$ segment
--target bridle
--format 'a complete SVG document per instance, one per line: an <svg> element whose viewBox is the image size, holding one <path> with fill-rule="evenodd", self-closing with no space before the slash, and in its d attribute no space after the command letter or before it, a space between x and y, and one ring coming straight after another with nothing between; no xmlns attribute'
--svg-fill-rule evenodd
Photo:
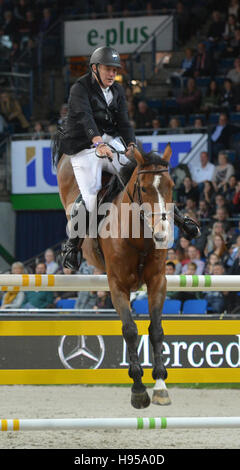
<svg viewBox="0 0 240 470"><path fill-rule="evenodd" d="M126 192L131 202L131 203L135 203L134 198L136 192L137 194L137 204L142 207L143 203L142 194L143 189L141 188L140 181L140 174L151 174L155 175L165 173L163 172L168 172L168 163L164 161L166 168L150 170L141 169L137 171L137 176L136 180L134 184L133 194L131 195L128 189L122 179L119 173L114 166L111 159L107 156L104 158L108 158L112 165L114 169L114 173L117 177L121 185ZM160 212L156 212L146 213L143 208L140 212L140 219L145 223L152 234L153 237L154 233L154 228L149 225L147 218L151 215L155 216L156 215L160 215L162 220L165 221L167 220L167 216L171 211ZM117 154L117 158L120 165L124 167L125 165L120 162L120 154L126 154L126 150L122 151L116 149L107 143L106 145L115 153ZM97 154L97 148L95 152L100 159L105 157ZM144 167L152 165L152 163L145 163ZM126 149L126 145L122 142L125 148Z"/></svg>

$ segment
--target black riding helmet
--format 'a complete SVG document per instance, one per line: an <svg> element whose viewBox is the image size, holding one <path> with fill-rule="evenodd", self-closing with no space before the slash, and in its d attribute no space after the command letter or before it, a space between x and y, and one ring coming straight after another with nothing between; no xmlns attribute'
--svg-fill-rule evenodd
<svg viewBox="0 0 240 470"><path fill-rule="evenodd" d="M97 65L99 64L108 66L112 66L120 68L121 66L120 57L118 52L114 49L110 47L104 46L96 49L91 56L90 61L90 68L91 66L91 69L93 64Z"/></svg>
<svg viewBox="0 0 240 470"><path fill-rule="evenodd" d="M95 72L91 71L96 75L101 86L103 86L99 71L99 65L111 66L119 68L121 67L120 57L118 52L114 49L110 47L104 46L96 49L91 56L90 61L90 67L95 64L96 66L97 71Z"/></svg>

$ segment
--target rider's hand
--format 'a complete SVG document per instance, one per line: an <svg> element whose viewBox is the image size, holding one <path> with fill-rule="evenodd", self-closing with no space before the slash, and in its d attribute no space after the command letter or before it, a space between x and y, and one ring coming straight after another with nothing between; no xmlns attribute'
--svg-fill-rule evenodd
<svg viewBox="0 0 240 470"><path fill-rule="evenodd" d="M131 158L132 157L133 157L135 145L135 143L129 143L127 147L126 156Z"/></svg>
<svg viewBox="0 0 240 470"><path fill-rule="evenodd" d="M109 145L103 144L99 144L97 148L97 153L99 157L107 157L111 159L113 159L113 154L111 150L108 146Z"/></svg>

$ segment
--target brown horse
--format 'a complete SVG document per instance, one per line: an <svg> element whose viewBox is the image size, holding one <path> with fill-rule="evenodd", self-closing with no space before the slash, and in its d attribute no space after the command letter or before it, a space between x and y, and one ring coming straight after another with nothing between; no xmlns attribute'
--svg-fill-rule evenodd
<svg viewBox="0 0 240 470"><path fill-rule="evenodd" d="M172 189L174 185L168 172L168 165L171 155L171 148L168 144L162 157L157 154L151 153L143 157L138 150L134 148L134 158L135 168L126 186L115 198L112 203L117 210L113 211L112 221L113 225L118 227L117 236L107 237L102 235L106 229L107 220L103 219L98 239L99 244L103 257L99 256L99 250L96 250L96 240L88 237L83 242L83 256L90 264L107 273L111 296L114 307L118 313L122 322L122 333L127 345L129 356L129 375L133 380L131 403L136 408L145 408L151 403L145 387L142 382L143 371L139 361L137 350L138 333L136 325L132 317L130 302L130 293L139 289L145 282L147 289L150 317L149 336L153 349L154 362L152 375L156 383L154 388L152 402L164 405L171 403L164 381L167 377L167 372L162 359L162 344L164 336L161 321L161 314L166 292L165 264L167 249L159 249L159 245L168 236L169 218L165 205L172 202ZM69 209L79 194L69 156L63 155L58 164L57 171L59 190L62 202L68 217ZM130 229L128 236L122 236L121 227L122 216L121 207L127 207L134 202L139 209L140 230L137 238L133 233L136 226L136 213L129 211L127 216ZM147 205L148 211L143 209ZM125 219L124 228L127 224Z"/></svg>

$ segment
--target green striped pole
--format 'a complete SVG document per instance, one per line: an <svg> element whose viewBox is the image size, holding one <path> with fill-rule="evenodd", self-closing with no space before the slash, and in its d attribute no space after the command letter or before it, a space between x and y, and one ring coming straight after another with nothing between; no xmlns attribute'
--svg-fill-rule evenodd
<svg viewBox="0 0 240 470"><path fill-rule="evenodd" d="M128 429L147 430L177 428L240 428L240 417L160 417L154 418L141 417L137 418L91 418L47 419L0 419L0 427L1 431L34 431L53 430L51 431L62 430L91 429L97 429L101 428L106 429Z"/></svg>
<svg viewBox="0 0 240 470"><path fill-rule="evenodd" d="M106 275L47 275L25 274L21 275L7 274L0 274L0 291L11 291L11 292L26 291L96 291L100 290L109 291L108 279ZM167 291L197 291L201 292L208 291L240 291L240 275L167 275Z"/></svg>

